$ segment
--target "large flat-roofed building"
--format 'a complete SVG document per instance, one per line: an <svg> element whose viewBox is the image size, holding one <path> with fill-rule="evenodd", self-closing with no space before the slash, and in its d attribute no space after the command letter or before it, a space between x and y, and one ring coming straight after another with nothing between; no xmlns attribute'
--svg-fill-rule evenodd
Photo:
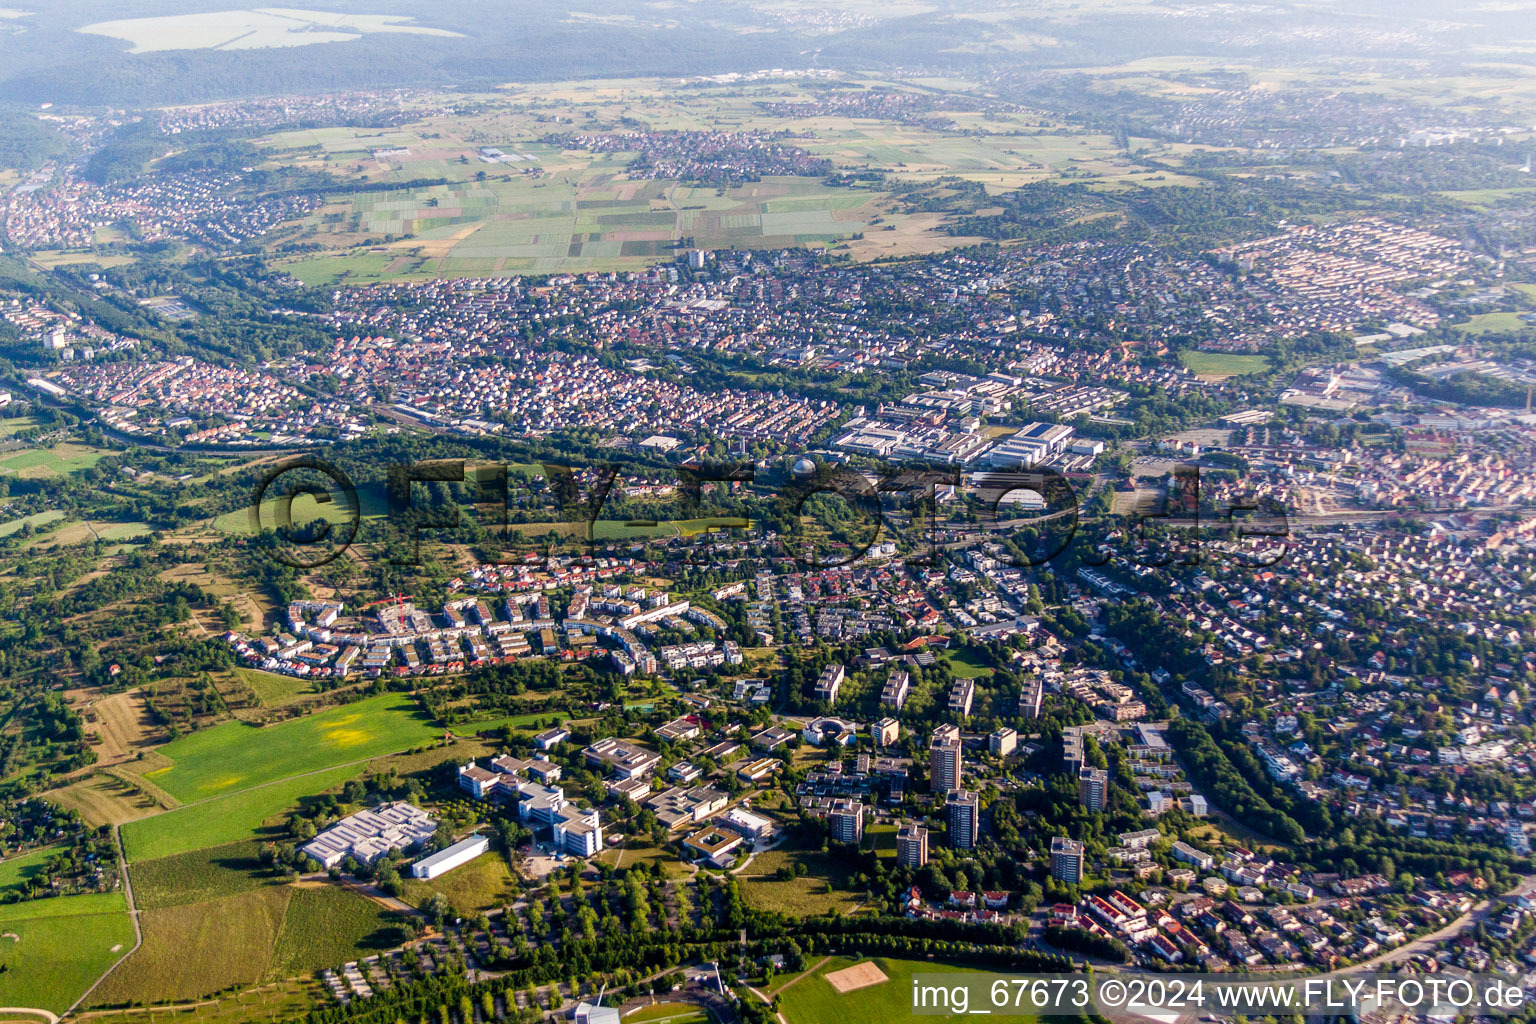
<svg viewBox="0 0 1536 1024"><path fill-rule="evenodd" d="M1000 727L989 736L989 749L992 754L1002 757L1012 754L1017 747L1018 733L1010 727Z"/></svg>
<svg viewBox="0 0 1536 1024"><path fill-rule="evenodd" d="M1018 706L1018 712L1021 718L1028 719L1038 718L1042 710L1044 689L1042 681L1037 677L1033 677L1025 681L1020 696Z"/></svg>
<svg viewBox="0 0 1536 1024"><path fill-rule="evenodd" d="M661 760L660 755L637 745L611 737L596 741L583 750L583 755L588 765L597 768L606 768L621 778L631 778L653 773Z"/></svg>
<svg viewBox="0 0 1536 1024"><path fill-rule="evenodd" d="M684 839L682 844L685 850L692 852L696 860L707 860L717 866L726 866L733 861L732 852L745 843L745 837L738 832L721 828L706 828L695 833Z"/></svg>
<svg viewBox="0 0 1536 1024"><path fill-rule="evenodd" d="M499 787L501 774L481 768L470 761L458 770L458 786L477 799L488 799Z"/></svg>
<svg viewBox="0 0 1536 1024"><path fill-rule="evenodd" d="M301 851L327 869L337 866L350 856L360 864L371 864L386 852L411 848L430 839L437 829L437 821L420 808L406 802L396 802L357 812L342 819L301 847Z"/></svg>
<svg viewBox="0 0 1536 1024"><path fill-rule="evenodd" d="M602 849L603 839L599 813L596 809L583 809L567 804L559 809L552 824L554 843L571 856L591 857Z"/></svg>
<svg viewBox="0 0 1536 1024"><path fill-rule="evenodd" d="M736 807L729 810L719 819L721 823L738 832L749 840L754 842L770 838L777 834L778 826L770 819Z"/></svg>
<svg viewBox="0 0 1536 1024"><path fill-rule="evenodd" d="M1062 424L1036 422L1027 425L987 453L985 462L992 467L1001 469L1014 468L1028 468L1048 460L1061 452L1074 432L1073 427Z"/></svg>
<svg viewBox="0 0 1536 1024"><path fill-rule="evenodd" d="M705 820L723 809L729 801L729 795L725 792L707 785L701 785L686 790L679 787L674 787L649 797L643 803L656 814L657 819L670 830L680 829Z"/></svg>
<svg viewBox="0 0 1536 1024"><path fill-rule="evenodd" d="M805 741L815 746L847 746L856 741L859 724L834 717L818 717L806 724L802 734Z"/></svg>
<svg viewBox="0 0 1536 1024"><path fill-rule="evenodd" d="M419 879L433 879L481 855L489 849L490 841L487 836L472 836L417 861L411 867L412 876Z"/></svg>

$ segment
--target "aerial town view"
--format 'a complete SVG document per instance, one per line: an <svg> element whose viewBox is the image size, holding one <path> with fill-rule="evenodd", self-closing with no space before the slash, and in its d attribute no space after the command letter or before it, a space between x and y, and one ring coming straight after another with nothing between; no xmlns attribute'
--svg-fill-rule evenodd
<svg viewBox="0 0 1536 1024"><path fill-rule="evenodd" d="M0 12L0 1024L880 1024L984 1015L1031 1024L1491 1024L1536 1021L1536 817L1536 7L1526 0L898 0L578 0L557 4L327 0L323 9L226 9L179 0L15 0ZM1292 981L1350 997L1229 1003L1233 984L1275 994Z"/></svg>

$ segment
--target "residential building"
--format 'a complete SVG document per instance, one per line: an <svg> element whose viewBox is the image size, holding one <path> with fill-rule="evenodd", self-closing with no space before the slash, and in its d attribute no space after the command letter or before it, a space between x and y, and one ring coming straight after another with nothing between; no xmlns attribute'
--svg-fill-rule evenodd
<svg viewBox="0 0 1536 1024"><path fill-rule="evenodd" d="M1079 771L1078 780L1078 791L1080 803L1090 812L1100 812L1105 809L1108 787L1108 774L1106 770L1084 765Z"/></svg>
<svg viewBox="0 0 1536 1024"><path fill-rule="evenodd" d="M950 844L958 849L974 849L977 843L979 822L979 797L976 792L964 790L951 790L947 797L947 809Z"/></svg>
<svg viewBox="0 0 1536 1024"><path fill-rule="evenodd" d="M897 861L900 866L911 868L920 868L928 862L928 834L926 828L913 824L905 824L898 830L896 838L897 852Z"/></svg>
<svg viewBox="0 0 1536 1024"><path fill-rule="evenodd" d="M1084 865L1084 844L1066 837L1053 837L1050 850L1050 870L1052 878L1065 883L1075 885L1081 882Z"/></svg>
<svg viewBox="0 0 1536 1024"><path fill-rule="evenodd" d="M1017 746L1018 735L1015 729L1007 727L1001 727L989 735L989 751L996 756L1005 757L1013 753Z"/></svg>
<svg viewBox="0 0 1536 1024"><path fill-rule="evenodd" d="M857 844L861 842L864 834L864 806L860 801L849 799L841 799L833 802L827 816L832 838L840 843Z"/></svg>
<svg viewBox="0 0 1536 1024"><path fill-rule="evenodd" d="M952 732L941 729L935 731L930 752L931 789L935 792L945 792L960 789L963 773L962 745L956 729Z"/></svg>
<svg viewBox="0 0 1536 1024"><path fill-rule="evenodd" d="M840 689L845 679L845 667L838 662L827 666L819 676L814 689L814 699L824 701L830 705L836 703Z"/></svg>

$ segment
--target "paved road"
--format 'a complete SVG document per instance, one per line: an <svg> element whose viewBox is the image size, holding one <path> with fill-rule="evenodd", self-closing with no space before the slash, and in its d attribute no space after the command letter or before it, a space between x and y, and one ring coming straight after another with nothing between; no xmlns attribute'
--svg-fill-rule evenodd
<svg viewBox="0 0 1536 1024"><path fill-rule="evenodd" d="M13 1007L0 1007L0 1015L6 1015L10 1014L32 1016L43 1018L50 1024L57 1024L59 1017L48 1010L37 1008Z"/></svg>

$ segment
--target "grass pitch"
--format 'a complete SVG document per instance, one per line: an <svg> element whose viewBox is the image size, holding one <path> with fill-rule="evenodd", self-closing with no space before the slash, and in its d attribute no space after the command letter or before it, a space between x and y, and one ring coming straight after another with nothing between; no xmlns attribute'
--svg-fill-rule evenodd
<svg viewBox="0 0 1536 1024"><path fill-rule="evenodd" d="M913 977L918 974L963 975L987 974L991 972L936 962L878 957L871 960L845 957L833 957L807 974L790 979L776 990L781 999L781 1013L788 1024L820 1024L825 1021L856 1020L864 1024L908 1024L913 1018ZM851 969L872 976L876 970L888 980L869 983L857 988L840 990L836 978L846 976ZM969 1009L993 1009L986 1019L1022 1023L1039 1020L1031 1015L1004 1014L987 1005L979 1005L972 999ZM924 1018L939 1020L958 1020L971 1018L968 1013ZM962 979L957 977L945 984L953 985Z"/></svg>

